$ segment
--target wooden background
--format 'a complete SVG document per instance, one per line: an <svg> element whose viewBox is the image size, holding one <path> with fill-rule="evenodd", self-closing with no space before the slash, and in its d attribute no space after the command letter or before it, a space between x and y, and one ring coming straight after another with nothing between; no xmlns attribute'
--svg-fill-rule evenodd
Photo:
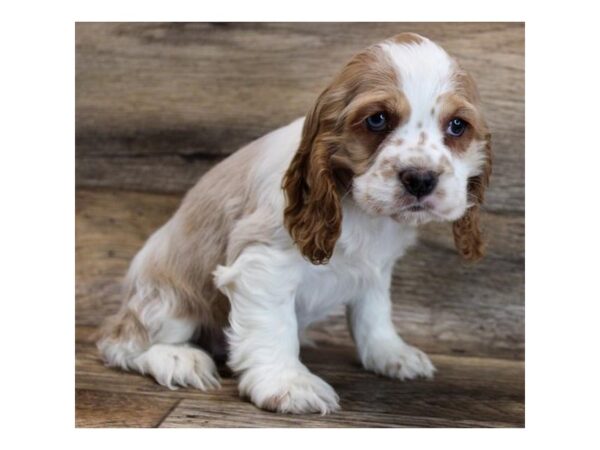
<svg viewBox="0 0 600 450"><path fill-rule="evenodd" d="M427 226L418 245L397 266L393 280L394 319L405 339L437 357L451 374L462 365L479 368L463 381L494 393L493 384L506 384L511 406L497 416L468 407L458 410L451 408L428 423L423 413L410 408L381 419L376 424L422 426L523 425L524 299L524 25L508 23L258 23L173 23L80 23L76 25L76 239L77 424L81 426L114 425L233 426L243 424L243 414L229 423L216 414L190 414L188 409L214 411L213 396L188 393L195 401L170 396L158 386L141 395L136 383L152 387L142 377L121 374L102 367L94 353L90 335L104 317L117 309L121 300L119 283L133 255L143 244L146 238L175 211L184 192L208 169L242 145L306 113L321 90L352 54L368 45L405 30L420 33L440 43L474 76L480 89L486 116L493 134L494 168L483 221L489 243L487 256L479 265L462 264L454 251L448 224ZM259 425L370 426L352 411L325 421L291 422L268 415L261 423L251 406L236 399L233 380L227 382L230 413L246 408ZM340 351L353 362L349 336L340 310L330 321L314 330L312 335L334 354ZM344 393L339 390L344 410L363 411L357 402L344 406ZM140 419L139 403L148 402L149 419ZM119 395L101 381L124 385ZM510 377L504 380L492 375L491 366ZM378 378L374 379L391 389L401 389ZM109 412L98 414L98 405L105 405ZM128 407L138 411L132 419ZM460 382L451 391L460 393ZM372 406L371 414L384 409ZM464 415L469 408L477 415ZM428 410L426 417L437 416Z"/></svg>

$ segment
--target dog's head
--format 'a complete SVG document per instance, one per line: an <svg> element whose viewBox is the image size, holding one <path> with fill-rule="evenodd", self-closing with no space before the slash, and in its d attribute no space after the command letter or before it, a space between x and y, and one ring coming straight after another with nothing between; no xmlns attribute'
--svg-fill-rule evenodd
<svg viewBox="0 0 600 450"><path fill-rule="evenodd" d="M400 222L418 224L434 221L452 221L457 250L465 259L476 260L482 256L483 248L479 227L479 209L491 170L490 135L479 108L478 93L473 80L444 50L431 41L416 34L401 34L356 54L319 97L306 118L300 145L284 177L283 186L287 200L284 216L285 225L301 251L312 263L321 264L329 260L341 231L342 209L340 201L346 193L366 212L373 215L388 216Z"/></svg>

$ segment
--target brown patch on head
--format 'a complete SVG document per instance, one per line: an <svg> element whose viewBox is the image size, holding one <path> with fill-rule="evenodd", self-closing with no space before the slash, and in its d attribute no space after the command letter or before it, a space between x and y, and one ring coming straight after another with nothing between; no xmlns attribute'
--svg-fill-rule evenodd
<svg viewBox="0 0 600 450"><path fill-rule="evenodd" d="M453 92L442 95L439 99L441 103L440 120L443 132L452 118L459 118L468 123L467 128L461 137L448 137L445 142L452 150L462 151L466 150L472 141L476 140L483 141L488 134L488 129L479 109L480 97L474 80L468 73L463 70L455 62L455 71L452 78L454 88Z"/></svg>
<svg viewBox="0 0 600 450"><path fill-rule="evenodd" d="M332 166L336 169L336 179L344 184L350 177L362 174L371 166L377 153L388 136L389 132L408 119L410 112L408 102L402 92L398 89L399 81L392 63L380 47L374 45L353 58L319 99L325 106L321 112L321 128L332 150ZM388 127L381 132L369 131L364 122L369 116L383 111L388 117ZM340 176L340 172L349 173L349 177Z"/></svg>
<svg viewBox="0 0 600 450"><path fill-rule="evenodd" d="M444 94L441 98L441 105L439 117L439 125L443 133L446 133L449 122L455 118L458 118L466 122L467 126L463 134L459 137L446 135L444 142L450 149L458 153L464 152L474 140L483 140L488 133L487 125L485 123L478 108L464 97L455 92Z"/></svg>
<svg viewBox="0 0 600 450"><path fill-rule="evenodd" d="M372 46L355 56L335 78L331 84L320 96L305 121L300 146L285 175L283 183L287 204L284 213L284 223L301 252L314 264L323 264L329 260L341 231L342 212L339 194L349 188L352 177L362 174L371 166L379 150L394 128L407 119L410 113L408 102L398 88L399 83L394 66L380 47ZM388 117L388 127L380 132L369 131L364 122L369 116L383 111Z"/></svg>
<svg viewBox="0 0 600 450"><path fill-rule="evenodd" d="M379 150L390 137L390 132L403 122L409 114L410 109L406 100L400 91L393 87L388 93L370 93L358 95L342 112L345 122L345 132L339 136L339 145L334 154L334 163L339 168L350 169L353 175L359 175L363 173L371 166ZM381 111L386 112L389 125L386 130L379 132L373 132L366 127L365 120L371 115Z"/></svg>
<svg viewBox="0 0 600 450"><path fill-rule="evenodd" d="M475 82L473 78L468 73L463 70L457 65L456 70L454 74L453 79L456 94L462 97L472 104L478 106L480 102L480 98L478 90Z"/></svg>
<svg viewBox="0 0 600 450"><path fill-rule="evenodd" d="M412 44L418 44L424 42L425 38L415 33L405 32L406 33L401 33L394 36L388 40L397 44L407 45Z"/></svg>

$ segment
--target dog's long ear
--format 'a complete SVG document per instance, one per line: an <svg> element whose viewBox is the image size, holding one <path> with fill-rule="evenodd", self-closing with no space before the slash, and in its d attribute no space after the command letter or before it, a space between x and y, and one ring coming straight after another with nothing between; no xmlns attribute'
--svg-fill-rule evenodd
<svg viewBox="0 0 600 450"><path fill-rule="evenodd" d="M284 223L293 240L303 255L314 264L326 264L331 257L337 240L341 232L342 210L339 196L331 165L331 156L334 151L331 140L323 129L322 115L328 101L329 90L325 90L320 96L304 123L300 145L284 177L282 186L286 197L286 207L284 213Z"/></svg>
<svg viewBox="0 0 600 450"><path fill-rule="evenodd" d="M468 182L468 201L473 204L467 211L464 216L457 220L453 224L453 230L455 245L460 255L465 259L471 261L478 261L484 254L484 243L481 235L480 224L480 207L484 200L484 194L487 187L492 170L491 136L487 133L486 140L484 162L481 174L475 177L470 178Z"/></svg>

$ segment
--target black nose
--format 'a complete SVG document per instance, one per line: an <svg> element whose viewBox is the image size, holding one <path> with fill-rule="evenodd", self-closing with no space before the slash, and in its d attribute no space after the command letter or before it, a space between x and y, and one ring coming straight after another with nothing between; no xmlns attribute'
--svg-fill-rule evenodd
<svg viewBox="0 0 600 450"><path fill-rule="evenodd" d="M438 177L434 172L430 171L415 169L408 169L400 172L399 176L402 183L408 192L418 198L423 197L431 193L437 185Z"/></svg>

